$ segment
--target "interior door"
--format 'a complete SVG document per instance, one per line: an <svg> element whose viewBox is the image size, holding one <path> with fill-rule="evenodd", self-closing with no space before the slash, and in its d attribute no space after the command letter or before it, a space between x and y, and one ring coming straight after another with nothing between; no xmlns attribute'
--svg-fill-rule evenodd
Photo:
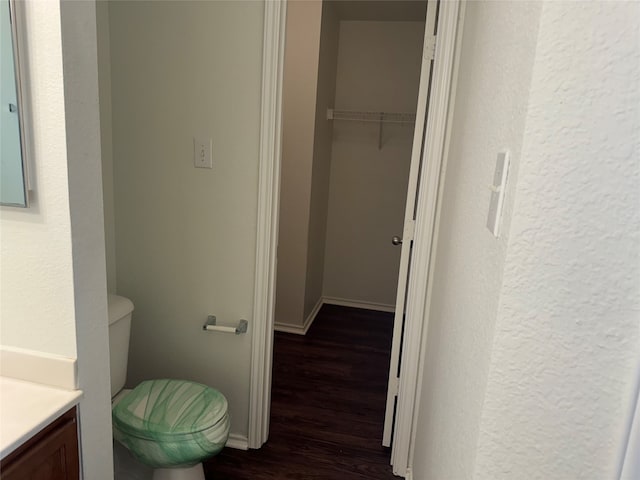
<svg viewBox="0 0 640 480"><path fill-rule="evenodd" d="M401 353L402 337L404 328L407 285L411 261L416 213L416 200L419 187L419 180L423 156L426 122L428 112L436 35L435 37L438 1L428 1L426 18L422 60L411 160L402 237L396 236L391 239L394 245L401 246L401 255L398 280L391 355L382 445L387 446L391 445L394 424L396 413L396 402L400 378Z"/></svg>

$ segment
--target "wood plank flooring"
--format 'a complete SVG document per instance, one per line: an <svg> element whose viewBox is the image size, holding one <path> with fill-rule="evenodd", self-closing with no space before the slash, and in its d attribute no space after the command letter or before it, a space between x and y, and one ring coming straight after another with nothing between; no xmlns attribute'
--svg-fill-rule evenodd
<svg viewBox="0 0 640 480"><path fill-rule="evenodd" d="M391 347L393 314L329 305L324 305L306 336L275 332L270 438L260 450L241 451L226 448L220 455L205 463L206 480L326 479L331 480L396 479L389 464L390 450L381 446L389 360Z"/></svg>

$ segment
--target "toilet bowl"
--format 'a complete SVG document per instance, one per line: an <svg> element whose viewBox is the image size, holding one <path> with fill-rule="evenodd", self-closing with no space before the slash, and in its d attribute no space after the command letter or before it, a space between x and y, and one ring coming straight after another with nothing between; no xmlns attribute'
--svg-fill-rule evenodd
<svg viewBox="0 0 640 480"><path fill-rule="evenodd" d="M227 400L218 390L195 382L172 379L163 379L144 381L130 391L123 390L126 374L129 334L133 305L131 301L123 297L109 295L109 329L112 387L112 415L114 439L130 451L136 459L154 469L153 480L204 480L202 461L219 453L227 441L230 425Z"/></svg>

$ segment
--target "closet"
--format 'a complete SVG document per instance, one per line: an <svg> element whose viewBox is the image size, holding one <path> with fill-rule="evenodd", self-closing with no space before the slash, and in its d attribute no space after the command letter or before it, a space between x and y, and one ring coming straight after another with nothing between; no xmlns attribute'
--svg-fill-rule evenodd
<svg viewBox="0 0 640 480"><path fill-rule="evenodd" d="M283 135L280 194L279 238L275 324L277 330L305 334L323 303L336 304L393 312L397 285L400 248L392 243L392 236L402 234L404 211L419 82L426 2L401 1L293 1L288 3L283 90Z"/></svg>

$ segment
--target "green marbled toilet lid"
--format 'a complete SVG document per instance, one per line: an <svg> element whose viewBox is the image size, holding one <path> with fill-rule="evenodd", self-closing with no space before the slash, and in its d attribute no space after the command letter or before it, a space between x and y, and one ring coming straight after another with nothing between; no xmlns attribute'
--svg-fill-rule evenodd
<svg viewBox="0 0 640 480"><path fill-rule="evenodd" d="M124 433L137 437L154 439L169 438L173 439L177 436L190 434L210 428L225 417L228 407L226 398L217 390L198 383L181 380L160 379L142 382L114 407L112 413L114 425Z"/></svg>

